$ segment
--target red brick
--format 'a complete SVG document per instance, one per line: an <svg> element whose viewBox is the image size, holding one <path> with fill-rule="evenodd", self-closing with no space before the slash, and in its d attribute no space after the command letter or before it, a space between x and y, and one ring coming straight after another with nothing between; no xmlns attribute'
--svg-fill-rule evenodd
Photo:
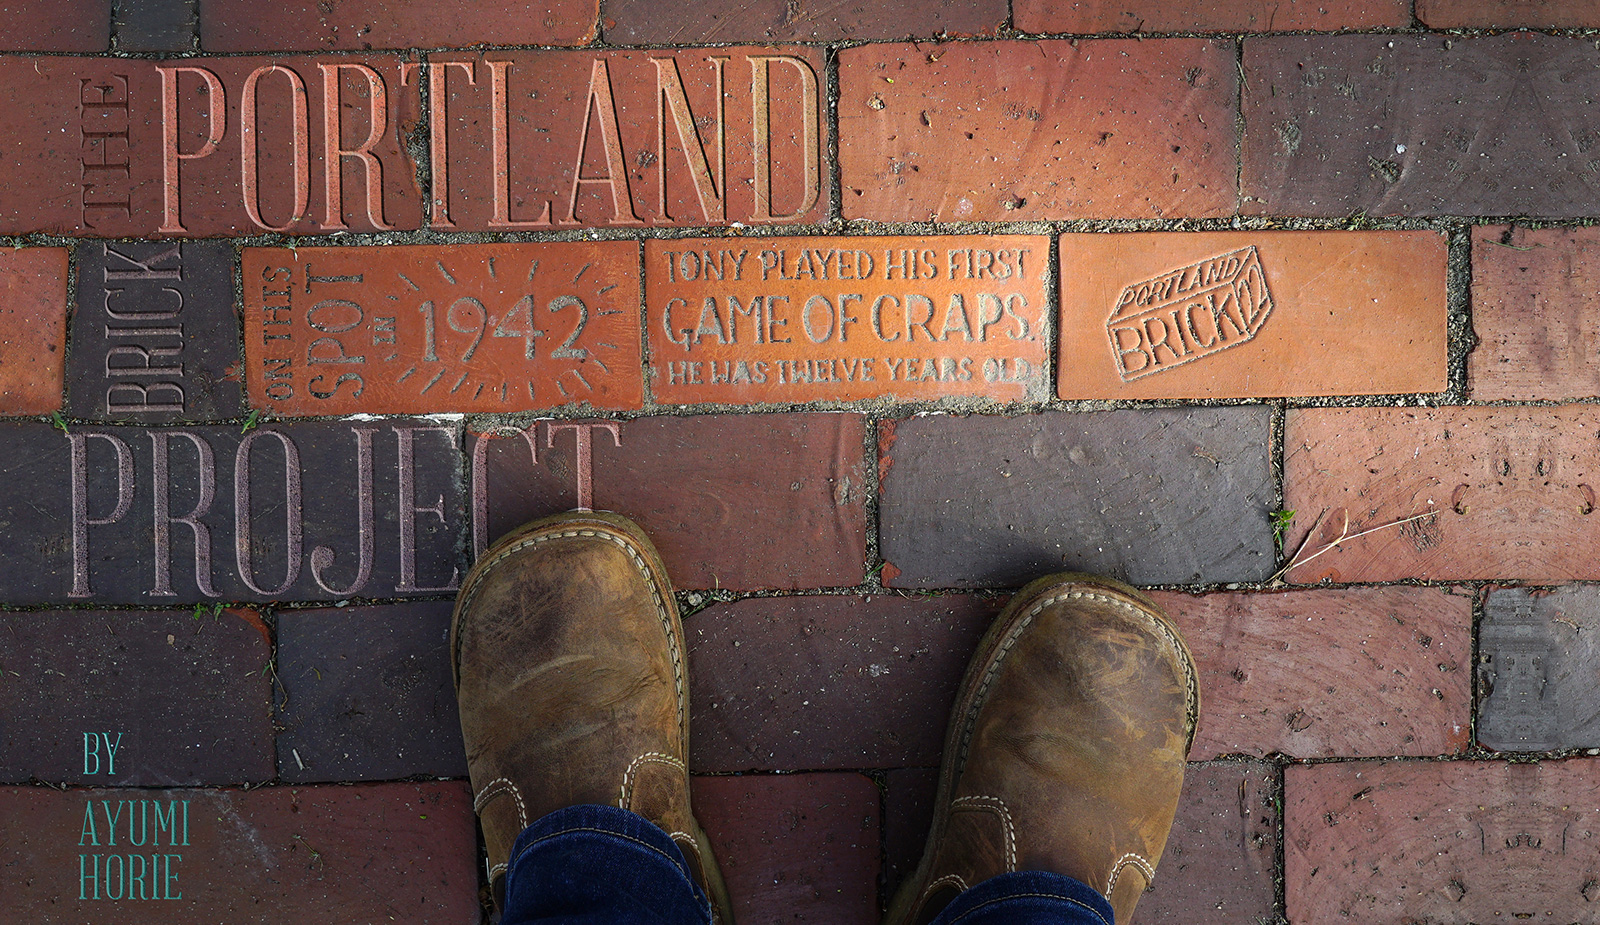
<svg viewBox="0 0 1600 925"><path fill-rule="evenodd" d="M1600 781L1600 762L1583 759L1519 764L1492 762L1356 762L1290 767L1285 770L1285 883L1288 920L1308 924L1357 921L1388 922L1589 921L1600 867L1600 812L1592 796Z"/></svg>
<svg viewBox="0 0 1600 925"><path fill-rule="evenodd" d="M28 248L0 250L0 414L37 415L60 410L63 400L68 257L65 248Z"/></svg>
<svg viewBox="0 0 1600 925"><path fill-rule="evenodd" d="M1559 28L1592 28L1600 26L1600 14L1593 5L1574 0L1462 0L1416 0L1416 16L1426 25L1434 29L1468 28L1508 29L1513 28L1550 29Z"/></svg>
<svg viewBox="0 0 1600 925"><path fill-rule="evenodd" d="M8 719L0 731L0 780L18 782L28 779L113 786L161 786L263 782L274 777L269 681L266 671L273 650L265 623L251 610L216 612L56 611L0 615L0 667L6 678L0 686L0 714Z"/></svg>
<svg viewBox="0 0 1600 925"><path fill-rule="evenodd" d="M38 0L12 0L0 6L0 14L8 25L0 37L0 51L96 53L109 50L112 9L111 0L67 0L63 2L42 2Z"/></svg>
<svg viewBox="0 0 1600 925"><path fill-rule="evenodd" d="M1479 342L1468 358L1468 381L1474 398L1486 400L1555 399L1600 396L1600 372L1589 359L1600 351L1600 310L1592 304L1593 287L1588 281L1600 272L1600 230L1589 228L1530 229L1484 225L1473 230L1473 325Z"/></svg>
<svg viewBox="0 0 1600 925"><path fill-rule="evenodd" d="M431 151L434 228L461 231L557 230L580 226L643 227L822 222L829 204L826 179L832 173L823 142L824 61L821 48L768 46L640 51L526 51L434 56L425 70L430 88Z"/></svg>
<svg viewBox="0 0 1600 925"><path fill-rule="evenodd" d="M822 41L993 36L1009 17L1006 3L995 0L860 0L849 5L821 5L809 8L783 0L699 0L695 2L662 3L651 0L607 0L605 38L611 44L677 44L740 41Z"/></svg>
<svg viewBox="0 0 1600 925"><path fill-rule="evenodd" d="M473 490L474 550L530 519L584 506L620 512L638 521L661 551L675 587L742 590L852 586L863 581L866 537L864 419L855 414L773 414L644 418L623 422L534 422L521 432L501 428L487 444L477 433L468 440Z"/></svg>
<svg viewBox="0 0 1600 925"><path fill-rule="evenodd" d="M637 410L643 401L638 298L638 245L621 242L595 242L311 248L249 248L243 252L247 373L251 404L279 415L325 415L362 413L499 412L580 406L612 410Z"/></svg>
<svg viewBox="0 0 1600 925"><path fill-rule="evenodd" d="M877 904L880 814L878 789L866 776L840 773L729 777L697 777L693 782L695 814L708 834L733 900L735 918L741 922L813 922L831 925L872 925L880 920Z"/></svg>
<svg viewBox="0 0 1600 925"><path fill-rule="evenodd" d="M1383 408L1290 410L1285 429L1285 508L1298 512L1285 544L1292 551L1320 516L1321 524L1288 577L1293 581L1378 581L1414 578L1441 580L1507 578L1548 581L1600 577L1595 550L1600 543L1600 520L1592 518L1597 480L1592 453L1600 418L1591 406L1523 408ZM1337 539L1343 529L1351 537L1315 559L1307 558ZM1399 526L1384 526L1418 515L1429 515Z"/></svg>
<svg viewBox="0 0 1600 925"><path fill-rule="evenodd" d="M977 397L1003 401L1045 397L1047 364L1044 314L1047 303L1048 238L1015 236L961 236L957 237L829 237L764 239L755 247L719 239L650 240L645 243L646 289L654 398L664 403L745 403Z"/></svg>
<svg viewBox="0 0 1600 925"><path fill-rule="evenodd" d="M1594 167L1583 153L1600 134L1600 116L1590 102L1600 91L1600 51L1588 39L1517 33L1494 36L1403 35L1277 36L1245 39L1241 189L1244 213L1344 217L1356 213L1391 216L1500 215L1588 216L1600 208Z"/></svg>
<svg viewBox="0 0 1600 925"><path fill-rule="evenodd" d="M1390 587L1278 593L1219 593L1196 596L1172 592L1154 592L1155 598L1179 624L1201 671L1202 713L1191 758L1198 760L1239 753L1261 757L1278 754L1302 758L1456 754L1466 749L1470 727L1472 602L1470 596L1431 588ZM1370 700L1370 707L1352 712L1352 699Z"/></svg>
<svg viewBox="0 0 1600 925"><path fill-rule="evenodd" d="M1062 398L1198 398L1439 392L1447 386L1446 241L1431 231L1339 232L1256 232L1200 233L1066 234L1060 237L1060 278L1070 281L1061 298L1059 394Z"/></svg>
<svg viewBox="0 0 1600 925"><path fill-rule="evenodd" d="M1016 0L1012 8L1018 30L1031 33L1178 32L1206 32L1335 31L1376 28L1410 28L1411 6L1406 0L1340 0L1336 2L1296 0L1270 5L1243 0L1121 0L1090 2L1079 0Z"/></svg>
<svg viewBox="0 0 1600 925"><path fill-rule="evenodd" d="M1080 218L1166 218L1219 216L1233 213L1235 202L1234 107L1238 74L1232 42L1191 39L955 43L936 46L877 44L840 51L839 144L845 217L897 221L1020 221Z"/></svg>
<svg viewBox="0 0 1600 925"><path fill-rule="evenodd" d="M791 770L797 768L825 770L937 765L941 751L949 710L969 658L1000 604L959 594L921 599L891 595L751 598L731 604L719 604L693 615L688 621L694 725L692 765L696 771Z"/></svg>
<svg viewBox="0 0 1600 925"><path fill-rule="evenodd" d="M401 128L417 121L417 79L403 87L400 57L356 55L332 57L221 58L165 62L128 58L16 57L0 59L0 108L11 126L10 143L0 160L0 232L17 233L38 231L104 237L174 234L206 235L251 234L271 229L297 233L417 228L421 218L415 167L400 141ZM244 104L255 106L255 134L243 139ZM165 116L164 85L174 87L173 120ZM329 118L337 118L341 135L331 143L324 126ZM370 197L368 156L382 174ZM340 105L324 89L329 79L339 80ZM349 153L328 158L327 149L360 152L370 143L370 155ZM222 118L211 120L208 104L215 99ZM329 185L336 186L337 207L329 210ZM303 119L298 119L291 98L304 101ZM259 157L254 170L244 171L246 157ZM381 101L368 82L382 90Z"/></svg>
<svg viewBox="0 0 1600 925"><path fill-rule="evenodd" d="M250 0L202 0L201 47L207 52L257 52L390 49L421 47L458 47L483 44L512 45L583 45L596 38L599 0L543 0L508 3L473 0L452 4L446 16L435 7L398 0L293 0L272 4L255 3Z"/></svg>
<svg viewBox="0 0 1600 925"><path fill-rule="evenodd" d="M41 788L0 788L8 824L0 832L0 864L8 873L6 890L0 894L0 917L13 922L71 921L97 925L143 921L170 923L367 921L377 909L401 922L456 923L479 921L477 847L470 793L465 783L401 783L362 786L276 787L251 790L53 790ZM146 865L145 892L158 884L148 873L152 853L161 855L163 890L159 903L105 899L104 882L80 880L80 856L88 874L95 855L143 856ZM145 845L128 844L129 807L116 801L158 801L176 813L177 838L151 824ZM111 846L104 814L120 809L120 835ZM87 833L86 807L96 813L95 845ZM118 887L114 865L111 886Z"/></svg>

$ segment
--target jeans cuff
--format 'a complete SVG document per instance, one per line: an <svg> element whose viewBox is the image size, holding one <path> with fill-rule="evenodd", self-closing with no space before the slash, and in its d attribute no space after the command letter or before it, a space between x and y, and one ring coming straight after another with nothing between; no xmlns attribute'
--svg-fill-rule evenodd
<svg viewBox="0 0 1600 925"><path fill-rule="evenodd" d="M1018 871L990 878L963 892L950 902L935 920L936 925L984 925L1022 922L1045 921L1091 925L1113 925L1113 911L1109 902L1095 890L1075 879L1059 874L1041 871Z"/></svg>

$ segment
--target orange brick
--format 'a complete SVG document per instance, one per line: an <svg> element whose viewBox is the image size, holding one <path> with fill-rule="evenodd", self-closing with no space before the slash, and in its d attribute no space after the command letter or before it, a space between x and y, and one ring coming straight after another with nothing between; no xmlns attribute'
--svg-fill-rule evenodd
<svg viewBox="0 0 1600 925"><path fill-rule="evenodd" d="M638 246L630 241L472 245L246 249L243 256L248 383L252 405L281 415L517 411L579 405L603 409L637 409L642 403L638 293Z"/></svg>
<svg viewBox="0 0 1600 925"><path fill-rule="evenodd" d="M61 409L64 383L67 267L68 259L65 248L31 248L0 251L0 414L36 415Z"/></svg>
<svg viewBox="0 0 1600 925"><path fill-rule="evenodd" d="M1427 26L1437 29L1460 28L1526 28L1539 29L1562 28L1593 28L1600 25L1600 12L1593 4L1575 0L1463 0L1416 0L1416 16Z"/></svg>
<svg viewBox="0 0 1600 925"><path fill-rule="evenodd" d="M1176 620L1201 670L1202 710L1191 760L1203 760L1231 754L1286 755L1301 758L1458 754L1467 747L1471 713L1472 597L1431 588L1386 587L1277 593L1219 593L1195 596L1173 592L1152 592L1158 603ZM1350 710L1352 698L1370 701L1368 709Z"/></svg>
<svg viewBox="0 0 1600 925"><path fill-rule="evenodd" d="M1047 363L1044 327L1049 242L1047 238L1012 236L846 237L650 240L645 243L646 295L654 397L664 403L746 403L897 398L983 397L1002 401L1044 397Z"/></svg>
<svg viewBox="0 0 1600 925"><path fill-rule="evenodd" d="M268 4L245 0L204 0L204 14L200 17L202 49L211 52L354 50L424 47L458 47L481 44L514 45L583 45L597 34L598 0L524 0L512 3L463 0L451 4L448 16L429 5L395 0L292 0Z"/></svg>
<svg viewBox="0 0 1600 925"><path fill-rule="evenodd" d="M839 144L844 215L889 221L1043 220L1073 218L1162 218L1220 216L1234 212L1237 161L1234 125L1238 73L1233 42L1187 39L952 43L947 45L874 44L840 51Z"/></svg>
<svg viewBox="0 0 1600 925"><path fill-rule="evenodd" d="M1294 581L1378 581L1408 579L1517 579L1545 581L1600 577L1600 517L1595 517L1595 487L1600 481L1593 449L1600 430L1600 411L1591 406L1504 408L1480 407L1315 409L1289 410L1285 428L1285 507L1298 512L1285 546L1292 551L1320 516L1321 522L1288 577ZM1310 560L1343 533L1349 539Z"/></svg>
<svg viewBox="0 0 1600 925"><path fill-rule="evenodd" d="M1446 242L1432 231L1340 232L1259 232L1067 234L1060 237L1061 308L1058 389L1061 398L1202 398L1438 392L1447 386Z"/></svg>
<svg viewBox="0 0 1600 925"><path fill-rule="evenodd" d="M1284 31L1330 31L1375 28L1410 28L1411 6L1406 0L1291 0L1281 3L1265 4L1248 0L1119 0L1092 2L1077 0L1016 0L1012 8L1018 30L1031 33L1174 32L1207 31L1238 32Z"/></svg>
<svg viewBox="0 0 1600 925"><path fill-rule="evenodd" d="M1352 762L1286 767L1284 801L1284 873L1287 920L1306 925L1358 922L1594 921L1592 897L1597 896L1596 857L1600 855L1600 812L1593 795L1600 782L1600 760L1577 759L1531 763L1475 762Z"/></svg>
<svg viewBox="0 0 1600 925"><path fill-rule="evenodd" d="M1600 370L1591 359L1600 353L1600 308L1593 304L1593 279L1600 274L1600 228L1528 229L1486 225L1473 231L1473 325L1479 341L1468 360L1468 376L1473 398L1488 400L1555 399L1600 396Z"/></svg>

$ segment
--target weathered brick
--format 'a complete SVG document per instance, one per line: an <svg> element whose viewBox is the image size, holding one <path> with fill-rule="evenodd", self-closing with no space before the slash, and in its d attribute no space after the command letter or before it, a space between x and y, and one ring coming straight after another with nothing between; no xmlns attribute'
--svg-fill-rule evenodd
<svg viewBox="0 0 1600 925"><path fill-rule="evenodd" d="M429 83L434 228L461 231L557 230L577 226L647 227L821 222L830 200L824 180L832 171L823 142L823 57L821 48L772 46L638 51L526 51L432 56L425 69Z"/></svg>
<svg viewBox="0 0 1600 925"><path fill-rule="evenodd" d="M167 241L163 242L81 242L77 248L76 308L71 325L67 407L73 417L150 423L235 418L242 412L242 387L239 380L239 318L233 307L233 247L225 241Z"/></svg>
<svg viewBox="0 0 1600 925"><path fill-rule="evenodd" d="M698 777L692 782L695 814L706 830L733 899L735 917L742 922L824 922L833 925L871 925L879 920L876 895L880 853L879 842L880 816L878 790L871 780L859 774L822 773L774 776Z"/></svg>
<svg viewBox="0 0 1600 925"><path fill-rule="evenodd" d="M694 724L692 767L697 771L848 769L937 765L949 710L967 662L1001 602L960 595L921 599L868 595L760 598L709 607L688 620Z"/></svg>
<svg viewBox="0 0 1600 925"><path fill-rule="evenodd" d="M1002 401L1045 397L1048 238L1016 236L834 237L765 239L756 248L720 239L652 240L645 243L646 295L654 397L663 403L742 403L979 397Z"/></svg>
<svg viewBox="0 0 1600 925"><path fill-rule="evenodd" d="M897 221L1019 221L1076 218L1164 218L1218 216L1233 213L1235 202L1234 105L1238 77L1232 42L1186 39L954 43L935 47L893 44L868 45L840 51L839 147L845 217Z"/></svg>
<svg viewBox="0 0 1600 925"><path fill-rule="evenodd" d="M1600 371L1589 360L1600 351L1600 312L1592 304L1592 287L1586 282L1600 272L1600 235L1592 228L1529 229L1501 226L1484 226L1473 229L1473 325L1479 342L1468 358L1468 381L1474 398L1488 400L1553 399L1600 396Z"/></svg>
<svg viewBox="0 0 1600 925"><path fill-rule="evenodd" d="M1376 215L1535 215L1571 217L1593 214L1598 206L1595 166L1579 153L1600 136L1600 117L1588 101L1600 92L1600 50L1585 39L1522 33L1475 37L1429 35L1274 36L1244 40L1242 210L1247 213L1344 217L1356 211Z"/></svg>
<svg viewBox="0 0 1600 925"><path fill-rule="evenodd" d="M0 730L0 780L18 783L31 777L46 781L121 786L215 785L265 781L272 778L270 696L266 668L272 653L265 622L251 610L192 612L63 611L0 614L0 714L7 718Z"/></svg>
<svg viewBox="0 0 1600 925"><path fill-rule="evenodd" d="M505 3L469 0L451 5L449 15L441 16L435 8L399 0L295 0L274 4L253 3L248 0L203 0L205 8L201 23L201 47L210 52L255 52L389 49L423 47L456 47L484 44L515 45L583 45L596 37L599 0L546 0Z"/></svg>
<svg viewBox="0 0 1600 925"><path fill-rule="evenodd" d="M1067 234L1060 237L1061 304L1058 391L1061 398L1199 398L1440 392L1447 385L1446 241L1431 231L1339 232L1254 232Z"/></svg>
<svg viewBox="0 0 1600 925"><path fill-rule="evenodd" d="M1280 754L1303 758L1456 754L1466 748L1470 723L1471 597L1430 588L1392 587L1342 590L1192 595L1155 591L1155 599L1176 620L1200 668L1202 712L1191 757L1196 760L1241 753L1257 756ZM1348 708L1353 699L1371 700L1371 707L1353 712Z"/></svg>
<svg viewBox="0 0 1600 925"><path fill-rule="evenodd" d="M1285 429L1285 507L1298 513L1285 544L1293 552L1313 525L1320 522L1288 576L1291 581L1377 581L1415 578L1443 580L1503 578L1542 580L1599 577L1594 550L1600 542L1600 529L1590 517L1595 507L1593 448L1600 418L1589 406L1529 408L1382 408L1290 410ZM1328 550L1343 531L1347 538Z"/></svg>
<svg viewBox="0 0 1600 925"><path fill-rule="evenodd" d="M1437 29L1464 28L1486 28L1501 29L1522 28L1543 29L1566 28L1594 28L1600 25L1600 13L1592 5L1574 0L1461 0L1416 0L1416 16L1427 26Z"/></svg>
<svg viewBox="0 0 1600 925"><path fill-rule="evenodd" d="M926 416L880 424L880 541L884 583L899 587L1018 587L1041 575L1064 570L1093 572L1144 584L1262 580L1272 572L1273 542L1266 515L1274 497L1266 454L1270 411L1263 406L1040 414L1014 418Z"/></svg>
<svg viewBox="0 0 1600 925"><path fill-rule="evenodd" d="M278 612L277 681L281 689L276 705L278 774L284 781L303 782L395 779L419 775L466 778L467 770L447 647L453 603L447 601Z"/></svg>
<svg viewBox="0 0 1600 925"><path fill-rule="evenodd" d="M277 414L322 415L361 413L506 412L573 405L633 411L642 404L638 244L620 241L472 245L246 249L243 255L247 372L252 404Z"/></svg>
<svg viewBox="0 0 1600 925"><path fill-rule="evenodd" d="M1116 32L1145 33L1211 31L1228 32L1325 31L1411 27L1411 5L1405 0L1339 0L1335 2L1300 0L1268 5L1242 0L1124 0L1108 3L1087 3L1070 0L1014 0L1013 13L1018 30L1033 33L1093 33Z"/></svg>
<svg viewBox="0 0 1600 925"><path fill-rule="evenodd" d="M1478 742L1491 748L1509 751L1536 751L1575 747L1600 747L1600 692L1592 683L1600 660L1600 646L1594 635L1600 627L1600 588L1577 584L1547 591L1500 589L1488 592L1479 631Z"/></svg>
<svg viewBox="0 0 1600 925"><path fill-rule="evenodd" d="M0 51L90 53L103 52L109 49L112 14L112 0L70 0L48 3L14 0L0 6L0 14L4 15L7 26L0 38Z"/></svg>
<svg viewBox="0 0 1600 925"><path fill-rule="evenodd" d="M930 0L921 3L904 0L865 0L846 6L820 6L809 8L782 0L701 0L697 2L661 3L648 0L608 0L605 12L605 38L612 44L675 44L740 41L772 42L964 37L994 35L1009 17L1006 3L995 0Z"/></svg>
<svg viewBox="0 0 1600 925"><path fill-rule="evenodd" d="M0 251L0 414L32 415L49 413L61 409L65 360L67 253L64 248L29 248Z"/></svg>
<svg viewBox="0 0 1600 925"><path fill-rule="evenodd" d="M1588 921L1600 865L1600 814L1592 796L1600 780L1600 763L1590 759L1511 764L1496 762L1352 762L1285 768L1285 878L1287 917L1295 923L1439 921L1472 922L1531 919L1558 922Z"/></svg>
<svg viewBox="0 0 1600 925"><path fill-rule="evenodd" d="M243 434L237 425L141 430L72 427L69 434L37 422L0 425L0 517L10 540L0 551L0 598L10 603L92 602L162 604L222 601L320 600L450 593L460 572L457 542L465 526L457 426L428 421L387 420L256 427Z"/></svg>
<svg viewBox="0 0 1600 925"><path fill-rule="evenodd" d="M193 925L220 922L320 922L368 920L376 908L402 922L455 923L479 921L477 849L471 798L466 783L397 783L361 786L275 787L246 790L180 790L3 788L0 795L9 822L0 832L0 865L8 871L7 888L0 896L0 917L13 922L71 921L99 925L144 921Z"/></svg>
<svg viewBox="0 0 1600 925"><path fill-rule="evenodd" d="M11 127L0 163L0 232L44 232L101 237L252 234L268 230L301 233L418 228L422 218L414 166L400 140L401 127L417 122L418 82L398 56L367 55L154 61L134 58L12 57L0 60L0 109Z"/></svg>
<svg viewBox="0 0 1600 925"><path fill-rule="evenodd" d="M857 585L865 575L864 419L855 414L773 414L644 418L623 422L536 422L521 431L509 428L469 438L473 487L474 550L526 521L577 507L618 511L638 521L661 551L675 587L747 590Z"/></svg>
<svg viewBox="0 0 1600 925"><path fill-rule="evenodd" d="M200 0L119 0L114 9L113 31L117 50L121 52L166 52L185 53L195 49L198 35L198 17Z"/></svg>

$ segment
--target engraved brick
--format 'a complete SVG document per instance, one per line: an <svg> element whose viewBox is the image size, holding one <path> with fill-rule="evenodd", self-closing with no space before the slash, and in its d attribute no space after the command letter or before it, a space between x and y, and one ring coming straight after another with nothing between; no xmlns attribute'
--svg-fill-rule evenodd
<svg viewBox="0 0 1600 925"><path fill-rule="evenodd" d="M277 230L292 234L417 228L421 219L415 167L400 140L401 127L417 122L418 90L414 68L406 85L398 56L366 55L156 61L130 58L13 57L0 60L0 104L14 130L0 162L0 232L44 232L102 237L250 234Z"/></svg>
<svg viewBox="0 0 1600 925"><path fill-rule="evenodd" d="M1411 27L1411 9L1406 0L1342 0L1338 2L1294 0L1270 6L1245 0L1125 0L1108 3L1086 3L1069 0L1017 0L1012 8L1018 30L1031 33L1084 33L1131 32L1144 33L1212 31L1228 32L1335 31L1378 28L1403 29Z"/></svg>
<svg viewBox="0 0 1600 925"><path fill-rule="evenodd" d="M1577 153L1600 136L1600 118L1588 101L1600 92L1600 50L1584 39L1520 33L1478 37L1411 35L1275 36L1244 40L1242 210L1246 213L1345 217L1355 211L1375 215L1490 215L1525 214L1571 217L1593 214L1597 206L1593 167Z"/></svg>
<svg viewBox="0 0 1600 925"><path fill-rule="evenodd" d="M466 778L467 771L447 644L453 605L449 600L334 609L279 611L276 679L281 689L276 705L278 774L285 781L301 782L397 779L413 775Z"/></svg>
<svg viewBox="0 0 1600 925"><path fill-rule="evenodd" d="M480 549L525 521L580 506L620 512L638 521L661 552L675 587L743 590L853 586L863 580L866 535L864 419L855 414L773 414L644 418L623 422L536 422L524 429L500 428L488 440L476 433L469 438L473 491L474 549Z"/></svg>
<svg viewBox="0 0 1600 925"><path fill-rule="evenodd" d="M1421 22L1434 29L1469 28L1492 28L1499 29L1522 28L1544 29L1565 28L1579 29L1600 27L1600 13L1590 4L1568 0L1541 0L1535 3L1524 0L1416 0L1416 15Z"/></svg>
<svg viewBox="0 0 1600 925"><path fill-rule="evenodd" d="M1276 232L1069 234L1060 237L1062 291L1058 388L1061 398L1202 398L1440 392L1447 384L1446 242L1431 231L1336 232Z"/></svg>
<svg viewBox="0 0 1600 925"><path fill-rule="evenodd" d="M821 773L774 776L698 777L692 782L695 814L707 832L732 897L736 919L743 922L824 922L842 925L870 925L879 921L877 894L880 819L878 790L870 779L860 774Z"/></svg>
<svg viewBox="0 0 1600 925"><path fill-rule="evenodd" d="M822 41L993 36L1008 19L1007 4L993 0L930 0L926 3L903 0L866 0L846 6L801 7L782 0L704 0L699 2L654 3L649 0L607 0L604 37L612 44L640 44L745 41Z"/></svg>
<svg viewBox="0 0 1600 925"><path fill-rule="evenodd" d="M504 3L470 0L452 5L448 16L440 16L435 8L399 0L296 0L268 5L241 0L206 0L201 29L201 46L208 52L251 52L389 49L421 47L458 47L483 44L512 45L584 45L597 35L598 0L547 0Z"/></svg>
<svg viewBox="0 0 1600 925"><path fill-rule="evenodd" d="M408 923L451 923L479 920L475 823L467 784L447 782L314 787L273 787L250 790L200 790L3 788L0 795L9 822L0 833L0 864L9 872L7 889L0 896L0 917L13 922L73 921L95 925L147 921L192 925L220 922L321 922L365 920L377 907Z"/></svg>
<svg viewBox="0 0 1600 925"><path fill-rule="evenodd" d="M1593 551L1600 538L1593 514L1596 483L1592 450L1600 419L1588 406L1526 408L1383 408L1290 410L1285 427L1285 508L1299 512L1285 544L1293 551L1320 516L1321 520L1288 576L1291 581L1376 581L1420 578L1442 580L1504 578L1551 580L1600 577ZM1343 533L1347 538L1323 553Z"/></svg>
<svg viewBox="0 0 1600 925"><path fill-rule="evenodd" d="M110 0L68 0L50 3L28 2L6 3L1 9L6 13L7 27L0 36L0 51L96 53L109 50L112 7Z"/></svg>
<svg viewBox="0 0 1600 925"><path fill-rule="evenodd" d="M1039 414L1018 418L926 416L880 424L880 545L885 583L898 587L1018 587L1041 575L1065 570L1094 572L1141 584L1262 580L1272 572L1273 543L1266 516L1274 495L1266 454L1270 411L1262 406Z"/></svg>
<svg viewBox="0 0 1600 925"><path fill-rule="evenodd" d="M73 417L151 423L235 418L242 411L242 387L239 380L239 318L233 306L233 247L227 242L176 241L80 243L77 249L76 311L72 320L67 406Z"/></svg>
<svg viewBox="0 0 1600 925"><path fill-rule="evenodd" d="M29 248L0 250L0 413L20 415L46 414L61 409L65 352L67 253L64 248Z"/></svg>
<svg viewBox="0 0 1600 925"><path fill-rule="evenodd" d="M272 648L265 622L251 610L198 612L54 611L0 615L0 672L0 714L8 719L0 729L0 780L17 783L32 777L43 781L109 786L163 786L260 782L272 779L269 681L266 671Z"/></svg>
<svg viewBox="0 0 1600 925"><path fill-rule="evenodd" d="M119 0L114 11L113 29L116 47L119 52L189 52L197 48L199 0Z"/></svg>
<svg viewBox="0 0 1600 925"><path fill-rule="evenodd" d="M969 658L1000 604L959 594L923 600L888 595L761 598L714 606L691 616L686 626L690 648L694 727L692 764L695 771L850 769L937 765L949 710Z"/></svg>
<svg viewBox="0 0 1600 925"><path fill-rule="evenodd" d="M1302 758L1458 754L1467 747L1470 723L1471 597L1431 588L1392 587L1279 593L1219 593L1198 596L1156 591L1154 597L1179 625L1200 669L1202 712L1191 758L1199 760L1240 753L1261 757L1278 754ZM1366 709L1350 711L1352 698L1370 702Z"/></svg>
<svg viewBox="0 0 1600 925"><path fill-rule="evenodd" d="M1287 918L1296 923L1436 921L1477 922L1530 919L1576 923L1590 918L1600 855L1600 815L1592 796L1600 780L1600 761L1580 759L1532 763L1472 762L1349 762L1285 768L1285 877Z"/></svg>
<svg viewBox="0 0 1600 925"><path fill-rule="evenodd" d="M934 48L882 43L840 51L839 145L844 216L894 221L1019 221L1076 218L1173 218L1231 215L1235 206L1234 111L1237 76L1232 42L1187 39L955 43Z"/></svg>
<svg viewBox="0 0 1600 925"><path fill-rule="evenodd" d="M1586 585L1572 585L1548 591L1501 589L1488 592L1479 631L1478 742L1502 751L1537 751L1577 747L1600 747L1600 694L1593 682L1600 655L1595 636L1600 627L1600 589Z"/></svg>
<svg viewBox="0 0 1600 925"><path fill-rule="evenodd" d="M832 172L823 146L823 56L820 47L774 46L638 51L527 51L433 56L425 69L429 84L434 228L461 231L556 230L578 226L641 227L822 222L830 200L824 179Z"/></svg>
<svg viewBox="0 0 1600 925"><path fill-rule="evenodd" d="M457 427L432 421L384 420L255 427L242 434L238 425L138 430L73 426L68 434L43 423L0 425L0 468L9 476L0 487L0 520L11 540L0 550L0 597L10 603L104 602L167 605L217 601L321 600L451 593L460 573L457 542L465 527Z"/></svg>
<svg viewBox="0 0 1600 925"><path fill-rule="evenodd" d="M502 412L576 406L613 410L638 409L643 397L638 295L638 246L630 241L477 245L246 249L243 256L247 374L252 404L280 415L324 415L361 413Z"/></svg>
<svg viewBox="0 0 1600 925"><path fill-rule="evenodd" d="M1047 304L1048 238L1017 236L879 237L775 238L754 242L724 239L650 240L645 243L646 297L654 398L665 403L740 403L979 397L1002 401L1044 397L1047 363L1044 313Z"/></svg>
<svg viewBox="0 0 1600 925"><path fill-rule="evenodd" d="M1600 396L1600 373L1589 360L1600 351L1600 312L1592 304L1592 287L1587 281L1600 273L1600 234L1589 228L1528 229L1489 225L1473 229L1473 325L1479 342L1468 358L1468 381L1474 398L1488 400L1551 399Z"/></svg>

